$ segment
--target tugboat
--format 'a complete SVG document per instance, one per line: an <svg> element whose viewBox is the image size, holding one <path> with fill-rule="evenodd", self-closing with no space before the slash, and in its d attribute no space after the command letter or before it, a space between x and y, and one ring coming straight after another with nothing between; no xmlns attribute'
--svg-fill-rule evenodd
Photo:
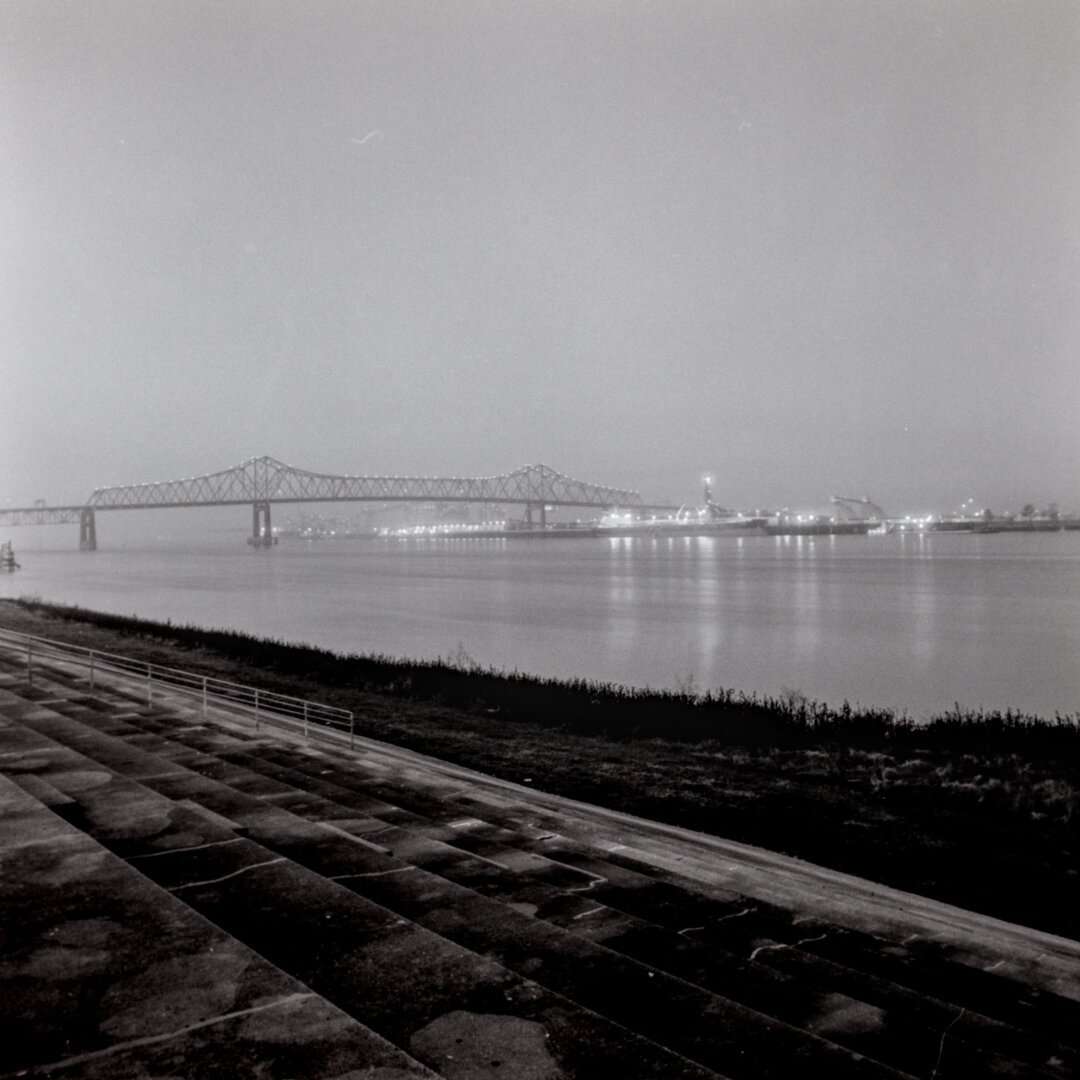
<svg viewBox="0 0 1080 1080"><path fill-rule="evenodd" d="M0 571L14 572L14 570L19 569L20 565L16 560L14 555L12 543L9 541L0 545Z"/></svg>

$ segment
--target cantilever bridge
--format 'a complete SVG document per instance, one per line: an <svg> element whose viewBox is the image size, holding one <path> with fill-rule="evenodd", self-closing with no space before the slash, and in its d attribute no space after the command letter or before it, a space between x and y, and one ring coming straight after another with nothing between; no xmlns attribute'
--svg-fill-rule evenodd
<svg viewBox="0 0 1080 1080"><path fill-rule="evenodd" d="M253 513L253 540L256 544L271 542L270 508L272 504L339 501L493 503L523 505L530 524L536 511L544 525L547 508L560 506L645 509L641 495L635 491L601 486L568 478L545 465L529 465L503 475L477 478L455 477L386 477L329 475L300 470L264 455L218 473L173 481L97 488L82 506L48 506L40 502L32 507L0 510L0 524L21 525L79 522L81 549L96 550L96 511L251 504Z"/></svg>

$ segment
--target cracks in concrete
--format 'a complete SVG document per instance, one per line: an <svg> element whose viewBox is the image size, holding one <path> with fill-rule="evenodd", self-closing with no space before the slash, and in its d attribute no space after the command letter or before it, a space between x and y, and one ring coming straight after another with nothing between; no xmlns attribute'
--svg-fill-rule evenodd
<svg viewBox="0 0 1080 1080"><path fill-rule="evenodd" d="M585 911L573 916L572 921L576 921L595 914L602 912L607 909L603 906L598 906L596 907Z"/></svg>
<svg viewBox="0 0 1080 1080"><path fill-rule="evenodd" d="M817 936L801 939L793 943L776 943L763 945L758 947L751 952L749 958L752 962L761 953L768 950L782 950L796 948L808 943L819 941L824 939L828 936L825 932Z"/></svg>
<svg viewBox="0 0 1080 1080"><path fill-rule="evenodd" d="M393 875L418 870L419 868L415 866L407 866L380 871L351 873L331 876L327 880L336 881L342 881L359 878L369 878Z"/></svg>
<svg viewBox="0 0 1080 1080"><path fill-rule="evenodd" d="M607 879L598 875L591 875L592 879L587 884L568 888L565 891L569 893L581 893L590 891L599 885L603 884L607 884ZM577 871L580 873L588 873L585 871Z"/></svg>
<svg viewBox="0 0 1080 1080"><path fill-rule="evenodd" d="M179 853L201 850L212 847L232 844L242 841L243 837L234 837L230 839L209 842L192 846L172 848L161 851L129 856L126 861L152 858Z"/></svg>
<svg viewBox="0 0 1080 1080"><path fill-rule="evenodd" d="M716 920L716 923L720 923L745 916L752 913L756 909L752 906L749 906L739 912L724 916Z"/></svg>
<svg viewBox="0 0 1080 1080"><path fill-rule="evenodd" d="M130 1040L94 1051L53 1062L46 1066L44 1071L50 1072L137 1048L168 1041L198 1030L301 1001L319 997L314 993L309 991L291 994L250 1008L222 1014L164 1033ZM21 1073L4 1075L22 1075Z"/></svg>
<svg viewBox="0 0 1080 1080"><path fill-rule="evenodd" d="M942 1061L943 1053L946 1040L949 1033L959 1020L964 1016L966 1009L961 1007L959 1011L942 1033L937 1055L929 1080L935 1080Z"/></svg>
<svg viewBox="0 0 1080 1080"><path fill-rule="evenodd" d="M217 878L185 883L171 887L171 891L215 884L225 881L252 870L287 861L283 856L246 866L240 869Z"/></svg>

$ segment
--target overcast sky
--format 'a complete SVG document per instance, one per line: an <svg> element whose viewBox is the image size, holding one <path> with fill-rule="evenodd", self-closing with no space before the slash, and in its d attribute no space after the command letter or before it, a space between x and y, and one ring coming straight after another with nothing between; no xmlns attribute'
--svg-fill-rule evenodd
<svg viewBox="0 0 1080 1080"><path fill-rule="evenodd" d="M214 472L263 453L312 471L483 476L539 461L577 478L640 489L650 499L696 498L706 472L728 506L796 505L867 493L889 510L951 509L969 495L1002 510L1057 499L1068 510L1080 502L1080 6L1072 0L650 0L346 0L155 0L4 0L0 7L0 504L81 501L96 486Z"/></svg>

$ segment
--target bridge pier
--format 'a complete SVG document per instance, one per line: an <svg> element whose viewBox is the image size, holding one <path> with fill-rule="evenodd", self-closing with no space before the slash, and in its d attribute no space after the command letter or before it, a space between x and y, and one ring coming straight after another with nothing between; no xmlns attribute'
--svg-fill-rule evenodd
<svg viewBox="0 0 1080 1080"><path fill-rule="evenodd" d="M79 547L80 551L97 551L96 534L96 524L94 511L93 507L85 507L80 510L79 521L80 528Z"/></svg>
<svg viewBox="0 0 1080 1080"><path fill-rule="evenodd" d="M535 503L526 503L525 510L526 523L529 528L534 528L533 511L535 507L539 512L539 527L543 529L547 526L546 513L547 505L543 502Z"/></svg>
<svg viewBox="0 0 1080 1080"><path fill-rule="evenodd" d="M263 501L253 503L253 531L248 543L257 547L268 547L275 543L271 526L271 512L269 502Z"/></svg>

